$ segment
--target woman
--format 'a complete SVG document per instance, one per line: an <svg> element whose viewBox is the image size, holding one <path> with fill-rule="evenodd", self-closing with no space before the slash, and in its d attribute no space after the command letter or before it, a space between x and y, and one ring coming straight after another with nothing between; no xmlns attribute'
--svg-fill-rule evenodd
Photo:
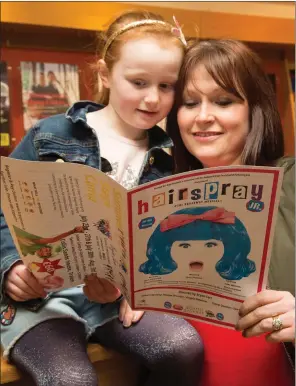
<svg viewBox="0 0 296 386"><path fill-rule="evenodd" d="M242 332L242 336L232 331L200 323L194 323L204 340L206 361L203 386L257 386L261 385L278 386L294 385L293 360L288 353L293 354L295 334L295 239L295 159L283 157L284 151L283 132L273 90L268 78L260 66L260 61L256 54L240 42L231 40L210 40L212 41L193 42L187 52L181 69L176 91L177 99L167 122L167 130L175 145L173 152L176 173L202 168L235 165L249 165L280 166L285 169L282 191L274 239L269 277L269 289L247 298L241 307L236 329ZM273 345L268 342L285 343ZM257 337L251 340L243 338Z"/></svg>

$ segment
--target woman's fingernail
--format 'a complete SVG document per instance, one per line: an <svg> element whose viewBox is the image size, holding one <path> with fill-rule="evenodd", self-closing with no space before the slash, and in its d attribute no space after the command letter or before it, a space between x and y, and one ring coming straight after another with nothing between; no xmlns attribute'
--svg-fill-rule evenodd
<svg viewBox="0 0 296 386"><path fill-rule="evenodd" d="M129 322L124 320L123 322L123 326L126 327L130 327L130 323Z"/></svg>

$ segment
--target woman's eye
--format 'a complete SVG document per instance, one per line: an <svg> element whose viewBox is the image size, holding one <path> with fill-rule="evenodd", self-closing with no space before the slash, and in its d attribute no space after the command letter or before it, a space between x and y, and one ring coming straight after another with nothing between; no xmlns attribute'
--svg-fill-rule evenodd
<svg viewBox="0 0 296 386"><path fill-rule="evenodd" d="M187 248L191 247L192 246L188 243L182 243L178 245L180 246L178 247Z"/></svg>
<svg viewBox="0 0 296 386"><path fill-rule="evenodd" d="M217 243L213 242L209 242L205 243L205 245L207 248L211 248L217 246Z"/></svg>
<svg viewBox="0 0 296 386"><path fill-rule="evenodd" d="M183 101L183 106L185 106L187 108L193 108L198 105L198 102L196 101L185 101L184 103Z"/></svg>
<svg viewBox="0 0 296 386"><path fill-rule="evenodd" d="M222 107L225 107L233 103L233 101L229 99L224 99L226 100L220 100L216 101L216 104Z"/></svg>

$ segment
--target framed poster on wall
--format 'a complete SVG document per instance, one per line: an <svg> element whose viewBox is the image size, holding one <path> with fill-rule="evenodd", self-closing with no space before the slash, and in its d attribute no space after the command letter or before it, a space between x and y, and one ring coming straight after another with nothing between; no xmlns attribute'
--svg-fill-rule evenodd
<svg viewBox="0 0 296 386"><path fill-rule="evenodd" d="M80 97L79 92L79 73L77 65L56 63L32 62L21 62L21 71L22 93L23 108L24 128L26 132L29 129L40 119L48 117L55 114L64 113L74 102L78 101Z"/></svg>
<svg viewBox="0 0 296 386"><path fill-rule="evenodd" d="M2 61L0 63L0 80L1 84L0 103L0 141L1 147L10 147L10 127L9 110L10 104L9 93L9 89L7 73L7 63Z"/></svg>

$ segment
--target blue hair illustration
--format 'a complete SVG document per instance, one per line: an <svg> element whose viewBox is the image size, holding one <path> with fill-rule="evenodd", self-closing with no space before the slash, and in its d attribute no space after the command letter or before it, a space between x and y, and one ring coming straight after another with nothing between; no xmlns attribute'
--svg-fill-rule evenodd
<svg viewBox="0 0 296 386"><path fill-rule="evenodd" d="M156 275L162 275L169 274L176 270L178 266L171 256L171 247L175 241L209 240L214 239L222 242L224 246L224 253L220 260L216 264L216 270L221 277L228 280L238 280L248 276L256 270L255 264L252 260L248 259L251 247L251 242L247 230L241 221L236 216L234 224L229 224L200 220L196 220L184 225L167 230L163 233L160 229L160 223L156 228L148 241L146 255L149 260L139 266L139 271L145 274ZM216 205L206 207L195 207L183 209L172 214L200 215L213 209L217 209Z"/></svg>

